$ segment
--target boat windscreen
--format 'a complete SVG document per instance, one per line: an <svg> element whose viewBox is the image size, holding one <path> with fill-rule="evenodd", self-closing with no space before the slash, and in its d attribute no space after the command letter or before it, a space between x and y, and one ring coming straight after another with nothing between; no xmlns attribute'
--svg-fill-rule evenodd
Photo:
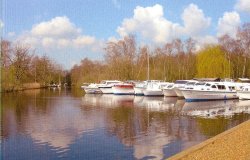
<svg viewBox="0 0 250 160"><path fill-rule="evenodd" d="M172 85L168 85L167 88L172 88L174 86Z"/></svg>
<svg viewBox="0 0 250 160"><path fill-rule="evenodd" d="M197 82L189 82L187 83L185 84L187 85L193 85Z"/></svg>
<svg viewBox="0 0 250 160"><path fill-rule="evenodd" d="M202 83L197 83L194 85L198 86L205 85L205 83L200 82Z"/></svg>
<svg viewBox="0 0 250 160"><path fill-rule="evenodd" d="M180 80L178 80L174 82L176 83L174 84L185 84L189 81Z"/></svg>

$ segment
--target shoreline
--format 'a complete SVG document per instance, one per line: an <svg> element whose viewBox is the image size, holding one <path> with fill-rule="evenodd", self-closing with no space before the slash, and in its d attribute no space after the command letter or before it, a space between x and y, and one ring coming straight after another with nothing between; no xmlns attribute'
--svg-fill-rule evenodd
<svg viewBox="0 0 250 160"><path fill-rule="evenodd" d="M195 159L199 160L204 159L208 160L221 159L250 159L250 120L248 120L236 126L205 141L200 143L200 144L193 146L175 155L168 158L170 160L177 160L182 159L189 160L195 160Z"/></svg>
<svg viewBox="0 0 250 160"><path fill-rule="evenodd" d="M26 90L39 89L48 88L49 86L42 85L39 83L26 83L24 84L23 84L19 86L16 86L12 85L14 86L5 87L1 88L0 93L8 93L22 91Z"/></svg>

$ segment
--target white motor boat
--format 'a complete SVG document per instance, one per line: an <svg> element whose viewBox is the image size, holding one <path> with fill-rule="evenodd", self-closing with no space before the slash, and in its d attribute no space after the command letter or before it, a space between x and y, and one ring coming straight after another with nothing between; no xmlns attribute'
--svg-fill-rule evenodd
<svg viewBox="0 0 250 160"><path fill-rule="evenodd" d="M191 89L182 90L182 94L183 94L186 101L198 101L217 100L221 100L234 99L238 98L237 93L235 89L235 83L225 82L207 82L204 88L195 89L197 88Z"/></svg>
<svg viewBox="0 0 250 160"><path fill-rule="evenodd" d="M122 83L121 81L115 80L105 80L103 81L102 81L100 85L98 87L102 92L104 94L113 94L113 89L112 88L115 84Z"/></svg>
<svg viewBox="0 0 250 160"><path fill-rule="evenodd" d="M243 99L241 100L246 99L250 99L250 85L248 86L243 87L240 91L237 91L237 96L240 98L238 99Z"/></svg>
<svg viewBox="0 0 250 160"><path fill-rule="evenodd" d="M164 95L169 97L173 97L177 96L179 97L183 97L183 95L181 91L180 90L186 87L184 86L188 83L190 83L190 86L198 82L199 81L193 80L176 80L174 84L169 86L165 88L164 88L163 92L164 90Z"/></svg>
<svg viewBox="0 0 250 160"><path fill-rule="evenodd" d="M112 86L113 94L118 95L134 95L134 86L133 84L125 83L117 83L119 84L114 84L113 88Z"/></svg>
<svg viewBox="0 0 250 160"><path fill-rule="evenodd" d="M181 90L185 88L186 86L186 88L190 88L190 89L194 87L192 86L196 85L194 84L199 82L195 80L177 80L174 85L174 89L173 89L178 97L183 98L184 96Z"/></svg>
<svg viewBox="0 0 250 160"><path fill-rule="evenodd" d="M84 89L85 93L88 94L95 94L102 93L99 87L97 87L101 84L91 83L91 84L87 86L83 86L80 88Z"/></svg>
<svg viewBox="0 0 250 160"><path fill-rule="evenodd" d="M169 83L169 85L168 85L163 88L163 92L164 96L169 97L177 97L177 95L175 91L174 90L174 83Z"/></svg>
<svg viewBox="0 0 250 160"><path fill-rule="evenodd" d="M145 96L163 96L163 92L162 90L165 86L169 84L168 82L149 82L147 85L147 87L143 92Z"/></svg>
<svg viewBox="0 0 250 160"><path fill-rule="evenodd" d="M146 89L147 85L147 81L142 81L144 82L137 83L135 84L134 89L134 94L137 95L144 95L143 91Z"/></svg>

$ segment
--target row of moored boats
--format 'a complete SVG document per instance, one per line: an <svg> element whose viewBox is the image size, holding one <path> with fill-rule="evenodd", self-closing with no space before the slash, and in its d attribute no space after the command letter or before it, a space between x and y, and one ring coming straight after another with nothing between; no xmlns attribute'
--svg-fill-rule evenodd
<svg viewBox="0 0 250 160"><path fill-rule="evenodd" d="M96 83L89 84L88 86L83 86L80 88L84 89L85 93L90 94L104 94L127 95L134 95L155 96L178 97L187 99L185 101L192 101L213 100L217 100L238 99L236 98L243 99L250 99L250 83L242 83L231 81L233 80L227 81L209 81L187 80L178 80L174 82L176 83L165 82L158 80L136 81L124 82L116 80L105 80L98 84Z"/></svg>

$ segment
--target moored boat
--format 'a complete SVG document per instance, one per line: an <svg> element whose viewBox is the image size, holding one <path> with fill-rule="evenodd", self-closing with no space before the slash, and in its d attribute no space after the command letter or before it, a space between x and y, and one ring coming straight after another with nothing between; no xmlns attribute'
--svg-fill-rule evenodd
<svg viewBox="0 0 250 160"><path fill-rule="evenodd" d="M112 86L113 94L118 95L133 95L134 93L134 86L133 84L125 83L117 83L119 84L114 84L113 88Z"/></svg>
<svg viewBox="0 0 250 160"><path fill-rule="evenodd" d="M237 93L235 89L235 85L234 83L216 82L209 82L206 84L206 88L194 89L186 90L182 90L182 93L187 101L199 101L216 100L223 100L234 99L238 98Z"/></svg>
<svg viewBox="0 0 250 160"><path fill-rule="evenodd" d="M240 91L237 91L237 96L240 97L238 98L242 100L245 99L250 99L250 85L248 86L243 87Z"/></svg>
<svg viewBox="0 0 250 160"><path fill-rule="evenodd" d="M106 80L102 81L101 85L98 86L98 87L102 92L104 94L113 94L113 90L112 87L116 84L121 83L121 81L115 80Z"/></svg>
<svg viewBox="0 0 250 160"><path fill-rule="evenodd" d="M177 95L175 91L173 90L174 86L174 83L169 83L169 85L168 85L163 88L163 92L164 96L169 97L176 97Z"/></svg>
<svg viewBox="0 0 250 160"><path fill-rule="evenodd" d="M184 96L181 90L185 88L186 87L191 88L195 85L194 84L198 82L199 81L193 80L177 80L174 85L174 88L173 89L178 97L183 98Z"/></svg>
<svg viewBox="0 0 250 160"><path fill-rule="evenodd" d="M192 85L196 83L197 82L199 81L191 80L176 80L174 84L168 86L163 89L164 95L164 96L171 97L183 97L183 95L181 91L179 91L183 88L185 88L185 85L188 83L190 83L190 86L192 83Z"/></svg>
<svg viewBox="0 0 250 160"><path fill-rule="evenodd" d="M102 93L99 87L97 87L101 84L91 83L91 84L87 86L83 86L80 88L84 89L85 93L88 94L97 94Z"/></svg>
<svg viewBox="0 0 250 160"><path fill-rule="evenodd" d="M162 90L165 86L169 84L168 82L162 82L158 81L160 82L149 82L147 85L147 87L143 92L145 96L163 96L163 92Z"/></svg>
<svg viewBox="0 0 250 160"><path fill-rule="evenodd" d="M136 83L134 87L134 94L137 95L144 95L143 91L146 89L147 85L147 81L143 81L143 82Z"/></svg>

